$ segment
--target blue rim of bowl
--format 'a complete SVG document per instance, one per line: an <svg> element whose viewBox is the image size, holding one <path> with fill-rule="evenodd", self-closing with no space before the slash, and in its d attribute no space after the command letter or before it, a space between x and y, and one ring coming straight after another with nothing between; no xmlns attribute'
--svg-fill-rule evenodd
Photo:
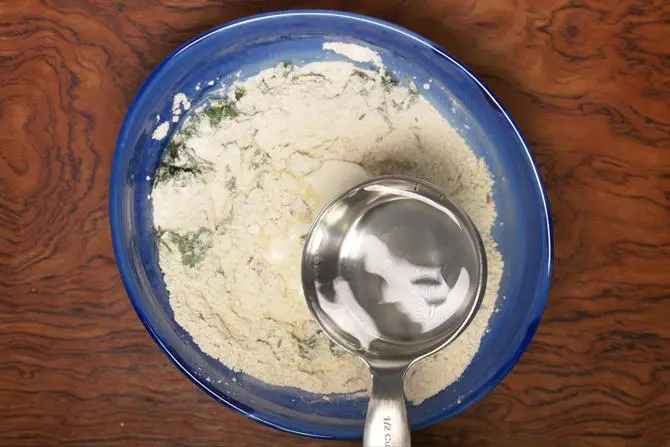
<svg viewBox="0 0 670 447"><path fill-rule="evenodd" d="M440 422L463 411L481 399L506 377L523 354L537 329L547 301L553 270L553 229L547 194L540 175L538 165L517 125L507 110L498 99L470 69L442 48L412 31L385 21L362 15L331 10L288 10L249 16L225 23L189 40L174 51L155 68L139 89L122 124L117 141L113 162L111 179L116 179L121 168L118 155L121 151L120 143L126 140L128 128L135 118L137 104L152 81L175 56L211 35L233 28L260 21L267 21L288 16L323 17L333 17L362 22L398 33L430 49L437 55L454 65L472 80L509 124L531 165L543 206L546 229L546 242L548 251L546 276L542 285L540 299L536 300L535 309L536 317L530 326L522 343L509 361L502 365L493 377L460 405L457 411L447 411L419 424L412 424L412 430L418 430ZM130 279L130 263L118 229L121 228L119 204L121 195L121 182L112 181L110 188L110 219L113 248L122 279L136 313L148 332L163 352L178 368L187 377L202 390L225 406L261 424L286 432L317 439L358 440L360 436L341 435L336 433L326 434L305 432L295 424L276 423L271 416L260 413L228 396L224 398L218 395L194 375L183 360L161 337L138 304L138 297L142 294Z"/></svg>

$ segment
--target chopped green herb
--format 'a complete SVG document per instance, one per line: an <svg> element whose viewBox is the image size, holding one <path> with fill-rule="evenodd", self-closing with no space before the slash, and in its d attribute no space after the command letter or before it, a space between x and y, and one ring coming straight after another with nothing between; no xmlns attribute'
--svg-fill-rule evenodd
<svg viewBox="0 0 670 447"><path fill-rule="evenodd" d="M267 93L270 91L270 87L267 83L265 79L261 79L260 84L261 84L259 88L263 94ZM274 75L273 76L274 78Z"/></svg>
<svg viewBox="0 0 670 447"><path fill-rule="evenodd" d="M233 192L237 191L236 190L237 185L236 180L237 180L235 176L231 176L228 180L227 178L225 185L228 190L228 191Z"/></svg>
<svg viewBox="0 0 670 447"><path fill-rule="evenodd" d="M394 87L399 85L399 81L397 79L390 71L386 70L387 71L384 71L381 77L381 81L382 85L387 91Z"/></svg>
<svg viewBox="0 0 670 447"><path fill-rule="evenodd" d="M370 172L381 175L387 175L396 172L409 173L417 172L417 165L414 161L405 159L386 159L379 161L375 161L370 167Z"/></svg>
<svg viewBox="0 0 670 447"><path fill-rule="evenodd" d="M295 78L311 78L326 79L326 76L320 73L313 72L309 72L307 73L306 73L295 76Z"/></svg>
<svg viewBox="0 0 670 447"><path fill-rule="evenodd" d="M163 237L167 232L168 231L161 229L160 226L154 228L154 231L155 237L159 244L160 244L167 248L168 251L171 251L171 248L163 238Z"/></svg>
<svg viewBox="0 0 670 447"><path fill-rule="evenodd" d="M188 139L196 135L196 130L194 126L187 126L182 129L179 133L179 134L182 138L183 139Z"/></svg>
<svg viewBox="0 0 670 447"><path fill-rule="evenodd" d="M295 64L293 62L289 61L283 61L278 64L278 66L282 71L282 73L283 77L287 77L295 68Z"/></svg>
<svg viewBox="0 0 670 447"><path fill-rule="evenodd" d="M180 151L186 146L181 142L177 142L173 140L174 141L171 141L167 147L167 159L170 161L178 160L180 156Z"/></svg>
<svg viewBox="0 0 670 447"><path fill-rule="evenodd" d="M391 103L394 109L399 111L403 109L404 105L403 107L404 102L398 102L393 99L392 98Z"/></svg>
<svg viewBox="0 0 670 447"><path fill-rule="evenodd" d="M372 79L371 78L368 74L363 71L359 69L354 69L352 73L352 76L355 76L367 81L368 80Z"/></svg>
<svg viewBox="0 0 670 447"><path fill-rule="evenodd" d="M186 140L196 135L197 133L197 129L199 122L201 118L201 115L194 115L182 129L179 134L182 138L182 140Z"/></svg>
<svg viewBox="0 0 670 447"><path fill-rule="evenodd" d="M298 347L299 355L304 358L311 358L315 355L314 348L318 341L318 337L322 330L317 330L312 336L306 339L300 339L295 337L298 343Z"/></svg>
<svg viewBox="0 0 670 447"><path fill-rule="evenodd" d="M243 97L244 97L246 93L246 89L244 87L240 86L236 88L234 95L236 101L238 101Z"/></svg>
<svg viewBox="0 0 670 447"><path fill-rule="evenodd" d="M207 252L212 247L212 232L204 228L200 228L197 232L190 232L182 235L175 232L170 232L170 241L177 246L177 248L181 254L181 259L183 264L190 267L194 267L203 260Z"/></svg>
<svg viewBox="0 0 670 447"><path fill-rule="evenodd" d="M177 169L175 169L175 161L179 160L181 151L186 147L182 142L173 141L168 144L163 160L157 169L154 178L155 184L166 181L178 174Z"/></svg>
<svg viewBox="0 0 670 447"><path fill-rule="evenodd" d="M154 177L154 184L168 181L174 178L181 179L188 177L194 177L201 174L211 168L208 162L199 159L194 155L192 151L183 141L174 140L166 147L166 152L162 161L156 171Z"/></svg>
<svg viewBox="0 0 670 447"><path fill-rule="evenodd" d="M185 166L163 163L157 169L155 175L155 183L162 183L174 178L183 178L187 176L191 176L194 177L203 173L202 168L195 166Z"/></svg>
<svg viewBox="0 0 670 447"><path fill-rule="evenodd" d="M408 88L410 95L415 96L416 96L420 93L418 93L418 89L416 85L411 78L408 78Z"/></svg>
<svg viewBox="0 0 670 447"><path fill-rule="evenodd" d="M345 354L347 352L331 340L329 340L329 349L331 353L332 354L337 357L339 357Z"/></svg>
<svg viewBox="0 0 670 447"><path fill-rule="evenodd" d="M213 105L208 108L204 110L204 114L208 117L211 125L214 126L218 125L224 118L234 118L238 116L239 112L234 101L230 100L224 100L221 104Z"/></svg>
<svg viewBox="0 0 670 447"><path fill-rule="evenodd" d="M261 150L262 149L256 149L256 150L253 157L251 161L251 166L253 169L257 169L266 164L269 159L270 159L270 155L266 152Z"/></svg>

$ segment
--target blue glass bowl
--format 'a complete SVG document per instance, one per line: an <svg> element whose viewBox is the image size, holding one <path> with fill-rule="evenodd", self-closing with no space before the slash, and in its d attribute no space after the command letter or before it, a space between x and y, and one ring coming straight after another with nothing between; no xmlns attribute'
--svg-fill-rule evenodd
<svg viewBox="0 0 670 447"><path fill-rule="evenodd" d="M373 48L381 54L385 64L399 74L417 76L416 85L431 84L430 90L421 90L487 163L495 178L494 198L499 214L494 233L506 264L500 288L499 310L492 318L478 353L459 381L418 406L408 408L412 429L425 427L461 412L489 392L508 373L524 351L538 325L548 293L552 267L552 242L549 209L538 170L518 129L500 103L466 67L431 42L398 26L363 16L325 11L290 11L250 17L223 25L183 45L166 59L145 82L131 106L119 134L111 179L110 218L116 259L131 301L144 325L159 345L184 374L216 400L255 420L286 431L322 438L351 439L361 438L367 398L334 395L330 401L299 390L271 386L231 370L203 353L182 328L175 323L158 262L152 228L151 203L147 198L152 185L145 178L152 175L176 125L161 142L151 139L158 117L170 117L172 97L182 91L196 102L207 97L209 85L228 81L241 70L243 78L282 61L306 62L342 58L320 50L324 40L354 42Z"/></svg>

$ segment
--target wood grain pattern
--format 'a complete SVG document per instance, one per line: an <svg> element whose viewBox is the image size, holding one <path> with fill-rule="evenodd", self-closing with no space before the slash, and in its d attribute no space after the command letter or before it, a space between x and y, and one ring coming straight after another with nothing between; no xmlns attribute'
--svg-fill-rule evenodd
<svg viewBox="0 0 670 447"><path fill-rule="evenodd" d="M549 189L556 232L556 274L548 308L534 342L512 374L484 400L456 418L414 434L416 446L670 446L670 3L663 0L498 0L240 1L0 0L0 444L8 446L297 446L356 445L305 440L262 427L214 403L183 377L156 348L132 311L115 266L107 217L108 183L116 133L136 89L154 66L183 41L224 21L262 11L299 7L337 8L376 16L413 29L444 46L481 74L515 116L536 154Z"/></svg>

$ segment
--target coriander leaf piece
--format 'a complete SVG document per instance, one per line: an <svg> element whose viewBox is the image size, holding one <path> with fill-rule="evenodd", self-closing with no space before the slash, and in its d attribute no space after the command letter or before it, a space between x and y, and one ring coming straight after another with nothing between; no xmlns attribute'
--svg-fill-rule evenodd
<svg viewBox="0 0 670 447"><path fill-rule="evenodd" d="M207 252L212 247L212 232L204 228L200 228L197 232L190 232L182 234L175 232L170 232L169 236L172 243L176 245L181 255L182 264L192 268L204 260Z"/></svg>

